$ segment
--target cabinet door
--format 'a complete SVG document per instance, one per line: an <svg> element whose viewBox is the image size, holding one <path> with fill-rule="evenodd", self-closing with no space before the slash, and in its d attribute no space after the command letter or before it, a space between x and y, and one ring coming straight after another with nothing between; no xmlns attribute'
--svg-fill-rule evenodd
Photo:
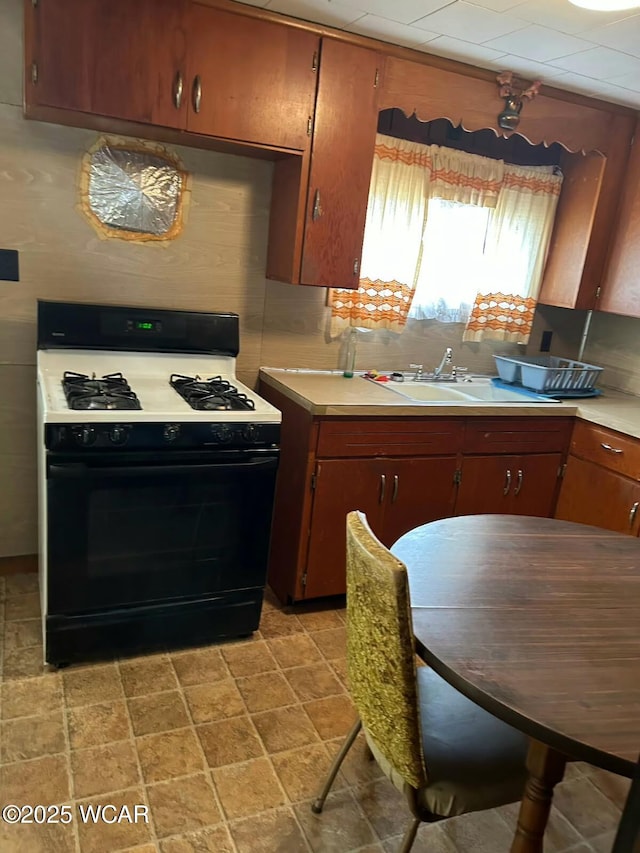
<svg viewBox="0 0 640 853"><path fill-rule="evenodd" d="M593 525L615 531L637 535L639 528L640 484L628 478L587 461L569 455L559 497L555 518Z"/></svg>
<svg viewBox="0 0 640 853"><path fill-rule="evenodd" d="M404 533L422 524L453 515L456 494L455 475L457 464L456 456L425 459L397 459L392 461L385 470L387 481L387 490L384 513L383 528L381 539L387 547L391 547Z"/></svg>
<svg viewBox="0 0 640 853"><path fill-rule="evenodd" d="M309 598L346 593L346 514L352 510L360 510L366 513L368 522L378 537L382 536L383 503L387 496L390 484L386 475L386 463L376 460L337 460L321 461L317 463L311 526L309 534L305 595Z"/></svg>
<svg viewBox="0 0 640 853"><path fill-rule="evenodd" d="M266 145L301 150L309 146L317 77L318 37L301 29L261 20L194 3L191 7L189 29L189 92L190 104L187 126L193 132Z"/></svg>
<svg viewBox="0 0 640 853"><path fill-rule="evenodd" d="M625 182L625 187L614 237L601 299L598 306L601 310L634 317L640 317L640 282L638 276L640 265L640 120L637 127Z"/></svg>
<svg viewBox="0 0 640 853"><path fill-rule="evenodd" d="M515 456L466 456L463 460L461 478L455 508L455 515L487 513L512 513L512 492L518 468L519 457Z"/></svg>
<svg viewBox="0 0 640 853"><path fill-rule="evenodd" d="M138 0L134 5L128 0L41 0L33 12L33 31L32 58L37 66L37 82L27 83L27 99L39 105L68 109L135 121L173 127L184 127L186 112L185 92L179 97L180 82L184 85L186 42L185 25L186 0Z"/></svg>
<svg viewBox="0 0 640 853"><path fill-rule="evenodd" d="M382 57L374 51L329 39L322 39L320 74L316 108L300 283L310 285L357 288L377 124L377 87Z"/></svg>
<svg viewBox="0 0 640 853"><path fill-rule="evenodd" d="M559 482L558 477L562 461L562 454L558 453L527 455L519 457L517 461L517 467L512 472L512 480L510 492L511 500L509 512L515 514L546 517L552 517L555 505L557 491Z"/></svg>
<svg viewBox="0 0 640 853"><path fill-rule="evenodd" d="M562 165L564 177L560 196L543 279L538 299L544 304L570 308L593 308L596 284L592 286L590 293L586 294L583 287L583 275L588 252L607 159L598 153L584 154L565 154Z"/></svg>

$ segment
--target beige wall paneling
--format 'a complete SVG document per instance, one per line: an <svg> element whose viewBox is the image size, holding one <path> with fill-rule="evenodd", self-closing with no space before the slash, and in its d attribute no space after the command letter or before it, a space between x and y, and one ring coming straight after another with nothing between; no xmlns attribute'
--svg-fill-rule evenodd
<svg viewBox="0 0 640 853"><path fill-rule="evenodd" d="M264 322L262 360L263 365L274 367L302 367L316 369L339 369L343 366L345 337L331 340L328 334L330 310L326 305L326 288L292 287L274 282L267 282ZM445 347L450 346L454 351L454 363L461 367L468 367L471 373L495 373L494 353L515 355L524 351L517 344L503 343L462 343L464 324L441 324L435 321L409 321L402 335L379 331L363 332L358 334L356 369L407 370L410 363L422 363L426 369L435 367L440 361Z"/></svg>
<svg viewBox="0 0 640 853"><path fill-rule="evenodd" d="M584 354L584 361L604 367L601 385L640 396L640 319L620 316L602 312L594 312L592 318ZM640 408L640 399L637 404Z"/></svg>

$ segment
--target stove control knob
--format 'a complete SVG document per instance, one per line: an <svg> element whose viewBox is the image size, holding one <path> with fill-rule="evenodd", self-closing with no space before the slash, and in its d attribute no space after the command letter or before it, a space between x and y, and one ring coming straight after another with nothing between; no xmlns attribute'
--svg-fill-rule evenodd
<svg viewBox="0 0 640 853"><path fill-rule="evenodd" d="M242 433L243 439L248 443L254 443L258 441L260 433L259 427L254 424L248 424L243 428Z"/></svg>
<svg viewBox="0 0 640 853"><path fill-rule="evenodd" d="M163 434L163 438L168 442L173 442L179 437L180 433L180 424L168 424L164 426Z"/></svg>
<svg viewBox="0 0 640 853"><path fill-rule="evenodd" d="M122 426L113 426L109 431L109 439L112 444L119 445L124 445L127 441L128 437L128 433L126 427Z"/></svg>
<svg viewBox="0 0 640 853"><path fill-rule="evenodd" d="M227 425L212 425L212 435L215 440L221 443L229 443L233 437L233 429Z"/></svg>
<svg viewBox="0 0 640 853"><path fill-rule="evenodd" d="M95 443L97 436L95 429L89 426L83 426L81 427L76 427L73 431L74 437L77 443L83 446L90 446Z"/></svg>

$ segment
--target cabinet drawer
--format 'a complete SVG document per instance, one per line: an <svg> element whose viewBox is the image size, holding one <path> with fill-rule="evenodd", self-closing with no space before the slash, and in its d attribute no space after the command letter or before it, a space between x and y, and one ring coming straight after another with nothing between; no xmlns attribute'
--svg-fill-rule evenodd
<svg viewBox="0 0 640 853"><path fill-rule="evenodd" d="M484 453L488 454L511 453L539 453L559 451L564 452L568 446L572 419L564 418L525 417L527 418L471 418L467 420L464 442L465 453Z"/></svg>
<svg viewBox="0 0 640 853"><path fill-rule="evenodd" d="M327 421L320 423L317 451L317 455L322 457L407 456L446 454L454 454L461 450L464 433L464 420L429 418L428 420L378 419L374 421L358 420L346 420Z"/></svg>
<svg viewBox="0 0 640 853"><path fill-rule="evenodd" d="M640 441L617 432L583 422L577 420L573 433L571 443L571 454L583 458L616 472L640 481Z"/></svg>

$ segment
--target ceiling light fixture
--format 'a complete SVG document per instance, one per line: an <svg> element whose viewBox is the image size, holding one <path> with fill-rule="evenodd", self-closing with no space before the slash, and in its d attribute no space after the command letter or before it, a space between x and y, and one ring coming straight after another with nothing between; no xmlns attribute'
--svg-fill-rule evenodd
<svg viewBox="0 0 640 853"><path fill-rule="evenodd" d="M627 10L640 7L638 0L569 0L574 5L588 10L595 11L610 12Z"/></svg>

